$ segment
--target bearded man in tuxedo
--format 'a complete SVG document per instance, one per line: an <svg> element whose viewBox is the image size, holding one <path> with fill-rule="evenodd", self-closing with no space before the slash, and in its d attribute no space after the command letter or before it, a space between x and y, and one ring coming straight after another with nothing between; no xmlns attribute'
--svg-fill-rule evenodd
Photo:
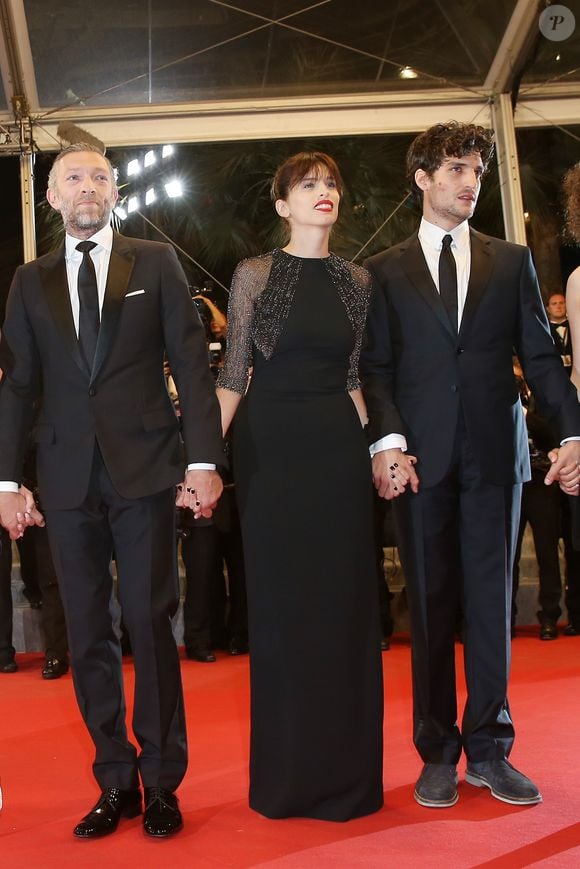
<svg viewBox="0 0 580 869"><path fill-rule="evenodd" d="M563 443L546 478L571 494L578 494L580 449L580 407L554 347L528 248L483 235L470 227L485 170L493 154L493 135L479 126L452 122L436 125L414 139L407 156L408 179L423 210L420 228L410 239L370 258L366 264L378 284L369 313L366 345L361 358L361 376L369 413L373 477L380 496L394 500L394 512L411 613L415 745L424 763L414 797L423 806L444 808L457 802L457 764L463 749L467 758L466 780L508 803L523 805L542 801L538 787L508 762L515 734L507 698L510 646L511 584L522 484L531 478L525 420L512 369L514 347L543 415L555 426ZM454 637L458 612L463 614L465 668L468 696L460 728L457 719Z"/></svg>
<svg viewBox="0 0 580 869"><path fill-rule="evenodd" d="M35 413L38 484L67 620L74 684L79 706L96 748L93 770L102 793L97 803L73 830L77 837L95 838L115 831L121 817L134 817L142 811L141 783L145 794L144 830L150 836L163 837L180 830L182 821L175 792L188 765L185 723L178 654L170 623L179 601L174 530L175 486L183 482L178 504L192 508L195 515L209 516L223 488L215 467L222 459L220 415L208 364L204 331L191 301L185 276L170 245L123 237L111 229L110 216L118 195L111 164L96 147L78 143L58 154L49 177L47 200L62 216L66 236L59 249L17 269L9 295L0 358L10 360L0 391L0 522L16 537L33 518L17 493L27 441ZM110 564L114 550L118 577L118 591L134 657L135 691L132 727L139 748L129 741L126 725L120 646L113 629L109 605L112 591ZM166 387L162 364L166 354L181 396L182 434Z"/></svg>

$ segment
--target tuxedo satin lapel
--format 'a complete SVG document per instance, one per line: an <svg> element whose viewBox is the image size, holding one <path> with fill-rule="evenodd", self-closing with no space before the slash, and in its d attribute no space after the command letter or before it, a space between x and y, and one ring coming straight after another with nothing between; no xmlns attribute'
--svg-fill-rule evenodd
<svg viewBox="0 0 580 869"><path fill-rule="evenodd" d="M134 265L135 259L134 247L121 236L115 233L110 259L100 325L99 334L91 376L91 384L95 381L113 345L125 296Z"/></svg>
<svg viewBox="0 0 580 869"><path fill-rule="evenodd" d="M495 255L491 241L474 230L470 230L471 254L470 274L467 294L459 334L463 338L472 323L479 304L484 294L492 272Z"/></svg>
<svg viewBox="0 0 580 869"><path fill-rule="evenodd" d="M455 335L439 293L434 283L428 268L418 237L413 236L401 254L400 263L407 277L424 300L431 308L439 321L451 337L455 340Z"/></svg>
<svg viewBox="0 0 580 869"><path fill-rule="evenodd" d="M80 348L75 328L71 306L65 261L64 244L59 249L48 255L38 264L41 282L44 288L48 304L57 329L63 338L63 343L83 373L88 374L88 369Z"/></svg>

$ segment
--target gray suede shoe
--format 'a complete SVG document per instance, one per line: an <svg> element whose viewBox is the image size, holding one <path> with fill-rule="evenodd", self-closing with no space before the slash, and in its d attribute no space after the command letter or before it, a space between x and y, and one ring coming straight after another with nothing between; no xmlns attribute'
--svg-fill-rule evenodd
<svg viewBox="0 0 580 869"><path fill-rule="evenodd" d="M453 806L458 800L457 784L458 778L455 764L442 764L426 763L417 782L414 794L415 800L424 807L441 808Z"/></svg>
<svg viewBox="0 0 580 869"><path fill-rule="evenodd" d="M468 762L465 779L468 783L478 787L488 787L493 797L501 801L515 805L533 805L542 801L542 797L535 783L516 770L506 759L492 761L476 762Z"/></svg>

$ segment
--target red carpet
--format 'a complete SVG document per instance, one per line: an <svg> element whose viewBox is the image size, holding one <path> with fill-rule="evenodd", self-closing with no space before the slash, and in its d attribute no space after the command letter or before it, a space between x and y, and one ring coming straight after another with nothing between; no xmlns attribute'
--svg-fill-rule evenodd
<svg viewBox="0 0 580 869"><path fill-rule="evenodd" d="M580 867L580 766L577 753L580 722L580 637L541 643L531 627L514 641L510 701L519 734L511 760L536 781L543 793L544 803L530 808L512 807L492 799L489 792L460 783L460 802L449 810L431 810L418 807L411 794L421 765L411 744L409 642L402 636L384 656L386 691L385 752L385 809L373 816L344 824L300 820L268 821L247 808L248 659L220 656L213 666L183 661L191 756L189 772L179 792L186 829L171 841L152 841L144 837L139 820L123 821L115 835L92 843L73 839L72 828L97 797L90 769L91 747L76 709L70 676L48 683L40 678L41 656L18 655L19 673L0 676L0 774L5 804L0 816L0 866L9 869L67 867L209 869L259 867L274 869L352 869L358 867L424 867L509 869L527 866ZM129 695L132 690L131 664L125 666Z"/></svg>

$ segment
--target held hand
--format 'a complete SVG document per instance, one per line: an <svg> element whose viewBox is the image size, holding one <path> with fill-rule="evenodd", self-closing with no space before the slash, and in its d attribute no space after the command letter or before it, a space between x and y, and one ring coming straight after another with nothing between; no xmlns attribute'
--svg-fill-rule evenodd
<svg viewBox="0 0 580 869"><path fill-rule="evenodd" d="M19 492L24 498L25 502L24 511L24 517L28 526L36 525L40 527L45 527L45 522L42 513L37 509L32 492L24 486L20 486Z"/></svg>
<svg viewBox="0 0 580 869"><path fill-rule="evenodd" d="M372 460L373 481L379 496L388 500L398 497L410 486L411 490L417 494L419 487L419 479L414 468L417 458L407 454L398 448L386 450L376 453Z"/></svg>
<svg viewBox="0 0 580 869"><path fill-rule="evenodd" d="M182 490L177 493L176 505L180 507L188 507L193 511L195 519L202 517L210 518L216 506L223 489L223 484L220 476L216 471L208 470L189 470L186 475Z"/></svg>
<svg viewBox="0 0 580 869"><path fill-rule="evenodd" d="M33 501L27 500L27 497L19 492L2 492L0 495L0 523L8 532L12 540L16 540L22 537L27 526L36 524L40 525L44 524L43 516L35 509Z"/></svg>
<svg viewBox="0 0 580 869"><path fill-rule="evenodd" d="M553 450L548 454L552 465L546 476L544 481L547 486L558 480L562 492L577 497L580 490L580 441L569 441L557 449Z"/></svg>

